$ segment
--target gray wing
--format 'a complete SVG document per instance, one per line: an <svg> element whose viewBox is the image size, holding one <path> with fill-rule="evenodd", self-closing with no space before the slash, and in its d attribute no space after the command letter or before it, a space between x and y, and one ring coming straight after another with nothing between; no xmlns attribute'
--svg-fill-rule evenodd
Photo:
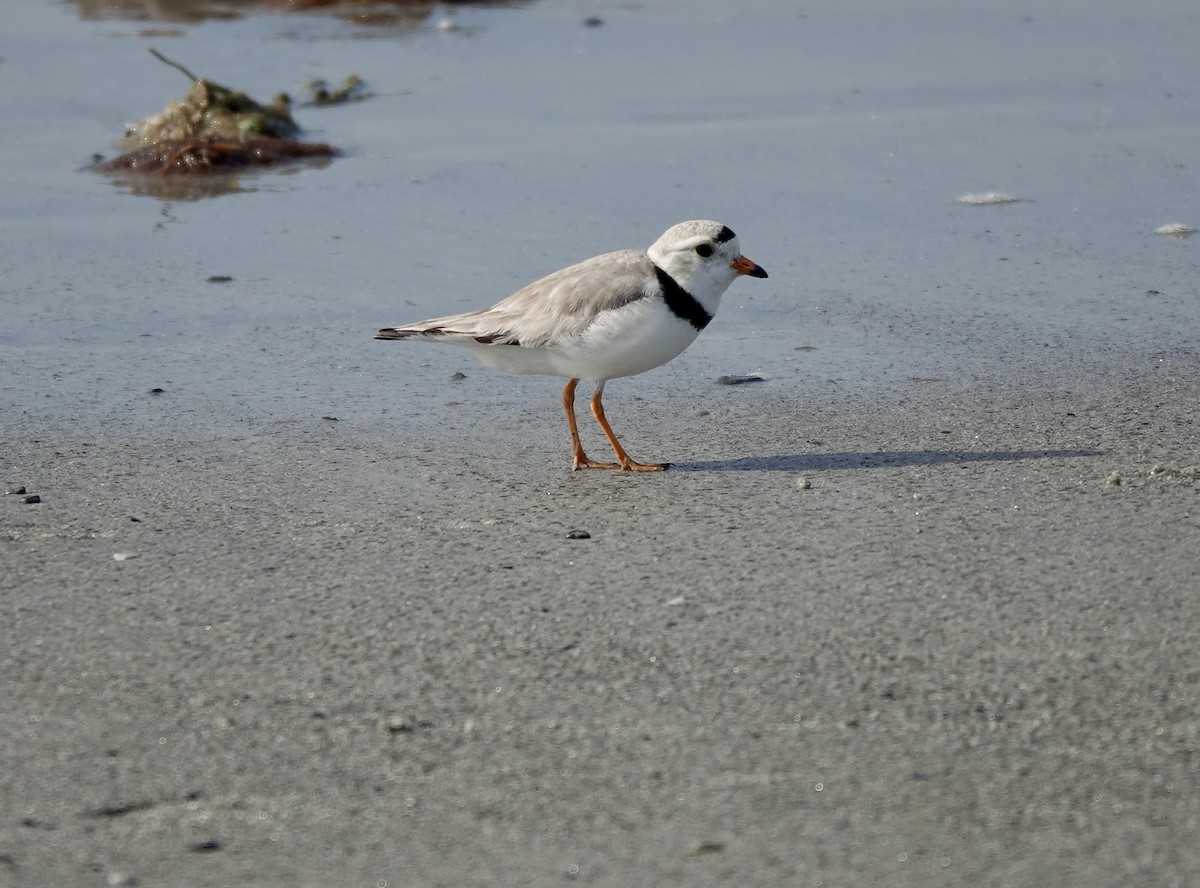
<svg viewBox="0 0 1200 888"><path fill-rule="evenodd" d="M507 344L533 348L570 338L583 332L600 313L652 296L657 284L651 260L644 251L626 250L601 255L553 273L530 284L487 309L422 321L414 324L380 330L376 338L446 337L451 340L469 339L486 344Z"/></svg>

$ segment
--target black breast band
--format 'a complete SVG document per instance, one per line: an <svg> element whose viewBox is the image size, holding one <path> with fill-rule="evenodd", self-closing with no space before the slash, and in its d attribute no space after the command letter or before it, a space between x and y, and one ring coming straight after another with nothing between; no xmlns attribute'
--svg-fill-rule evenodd
<svg viewBox="0 0 1200 888"><path fill-rule="evenodd" d="M689 323L698 331L703 330L710 322L713 316L689 293L674 280L669 274L655 265L655 273L663 292L663 297L667 306L674 315Z"/></svg>

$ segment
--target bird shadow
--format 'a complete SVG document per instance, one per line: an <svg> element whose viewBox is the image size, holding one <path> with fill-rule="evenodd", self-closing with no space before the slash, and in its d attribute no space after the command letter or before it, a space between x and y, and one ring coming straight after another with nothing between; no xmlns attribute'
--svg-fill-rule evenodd
<svg viewBox="0 0 1200 888"><path fill-rule="evenodd" d="M813 472L837 470L885 468L985 462L1007 462L1038 459L1087 457L1104 455L1102 451L1090 450L1044 450L994 451L934 451L928 450L824 453L750 456L727 460L713 460L672 463L672 472L718 472L759 471Z"/></svg>

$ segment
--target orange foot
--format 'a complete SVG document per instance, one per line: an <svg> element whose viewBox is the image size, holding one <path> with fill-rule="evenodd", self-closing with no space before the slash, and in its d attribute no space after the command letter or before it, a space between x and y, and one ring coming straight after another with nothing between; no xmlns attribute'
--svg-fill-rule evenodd
<svg viewBox="0 0 1200 888"><path fill-rule="evenodd" d="M636 472L657 472L664 471L670 468L671 463L645 464L636 462L626 457L621 463L612 463L598 462L591 459L584 454L577 454L573 460L573 470L578 470L582 468L587 468L617 470Z"/></svg>
<svg viewBox="0 0 1200 888"><path fill-rule="evenodd" d="M573 470L578 470L583 468L606 469L621 469L620 465L616 463L605 463L595 461L582 454L575 456L573 460Z"/></svg>
<svg viewBox="0 0 1200 888"><path fill-rule="evenodd" d="M669 463L645 464L636 462L632 460L628 460L620 466L623 470L637 472L658 472L665 471L670 468L671 464Z"/></svg>

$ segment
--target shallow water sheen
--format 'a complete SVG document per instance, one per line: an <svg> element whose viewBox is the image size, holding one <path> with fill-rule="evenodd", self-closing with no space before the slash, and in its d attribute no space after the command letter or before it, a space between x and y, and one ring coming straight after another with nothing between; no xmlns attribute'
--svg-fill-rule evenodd
<svg viewBox="0 0 1200 888"><path fill-rule="evenodd" d="M716 218L738 231L745 253L771 271L769 281L736 282L704 336L673 364L626 384L631 392L707 387L720 375L757 372L803 399L850 389L1050 372L1058 363L1194 363L1192 309L1198 240L1155 235L1164 223L1197 224L1193 148L1200 133L1199 73L1187 2L1067 3L1034 15L953 3L747 3L736 16L721 3L460 8L447 29L438 13L412 27L364 27L321 15L252 15L229 21L163 22L81 18L77 5L11 0L2 68L8 118L25 121L2 132L5 200L0 205L0 355L4 399L29 415L136 414L149 388L188 392L198 409L222 416L374 415L382 402L447 398L452 372L463 369L480 397L529 391L552 407L558 384L488 379L465 353L373 342L375 328L488 304L542 274L601 251L647 244L681 218ZM102 176L84 169L95 151L110 156L123 127L185 94L188 81L147 54L151 45L198 73L264 100L316 77L336 84L352 71L367 80L373 99L328 109L296 108L308 137L338 145L345 155L325 165L243 175L164 193L134 176ZM1020 198L1004 205L969 206L959 196L996 191Z"/></svg>

